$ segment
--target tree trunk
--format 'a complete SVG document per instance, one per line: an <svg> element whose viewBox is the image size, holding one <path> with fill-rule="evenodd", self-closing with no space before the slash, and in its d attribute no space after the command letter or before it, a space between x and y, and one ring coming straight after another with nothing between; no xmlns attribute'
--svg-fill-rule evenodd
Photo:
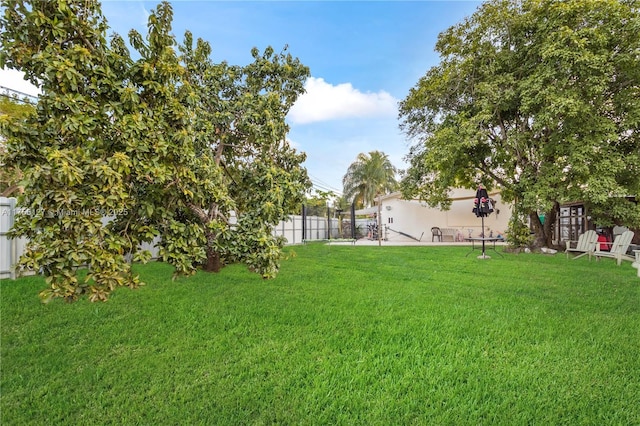
<svg viewBox="0 0 640 426"><path fill-rule="evenodd" d="M560 206L558 202L554 202L554 204L550 212L547 213L545 217L544 230L546 244L545 246L550 248L554 246L553 241L553 230L556 224L559 213Z"/></svg>
<svg viewBox="0 0 640 426"><path fill-rule="evenodd" d="M218 252L211 248L207 248L206 252L207 256L206 262L203 266L203 270L207 272L218 272L222 269L222 265L219 252Z"/></svg>
<svg viewBox="0 0 640 426"><path fill-rule="evenodd" d="M207 243L206 252L207 258L205 263L203 266L203 270L207 272L219 272L222 268L222 264L220 254L218 251L213 248L213 243L215 240L215 235L210 232L206 232Z"/></svg>
<svg viewBox="0 0 640 426"><path fill-rule="evenodd" d="M529 217L535 234L534 239L533 246L538 248L543 247L553 247L553 228L557 219L559 208L559 204L556 202L551 210L545 213L545 218L544 225L541 221L538 212L530 212Z"/></svg>
<svg viewBox="0 0 640 426"><path fill-rule="evenodd" d="M546 238L543 225L540 220L539 215L537 211L534 211L529 213L530 222L534 232L534 240L532 246L538 248L546 246Z"/></svg>

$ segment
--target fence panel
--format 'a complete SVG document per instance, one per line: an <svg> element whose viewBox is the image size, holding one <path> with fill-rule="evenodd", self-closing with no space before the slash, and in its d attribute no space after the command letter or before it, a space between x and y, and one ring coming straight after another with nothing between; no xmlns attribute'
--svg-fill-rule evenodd
<svg viewBox="0 0 640 426"><path fill-rule="evenodd" d="M140 251L144 250L148 250L151 254L151 259L157 259L159 256L159 250L156 246L160 241L160 237L158 236L153 239L151 243L141 243L139 247Z"/></svg>
<svg viewBox="0 0 640 426"><path fill-rule="evenodd" d="M13 278L13 265L15 264L18 253L16 253L16 241L9 239L7 234L13 225L15 216L16 202L15 198L0 197L0 278Z"/></svg>
<svg viewBox="0 0 640 426"><path fill-rule="evenodd" d="M331 231L329 236L328 227L329 223L326 217L316 216L306 216L306 227L305 231L306 235L303 235L303 217L299 215L291 215L288 220L280 222L273 230L273 235L279 236L283 236L287 239L287 244L298 244L307 241L333 239L339 238L338 222L338 218L330 218Z"/></svg>

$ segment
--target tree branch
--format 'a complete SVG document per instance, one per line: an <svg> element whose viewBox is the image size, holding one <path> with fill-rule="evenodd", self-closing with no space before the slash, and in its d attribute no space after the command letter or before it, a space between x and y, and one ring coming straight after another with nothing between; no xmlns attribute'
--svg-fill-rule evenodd
<svg viewBox="0 0 640 426"><path fill-rule="evenodd" d="M201 223L205 224L209 222L208 219L207 213L200 207L191 202L187 202L186 204L189 209L200 219Z"/></svg>

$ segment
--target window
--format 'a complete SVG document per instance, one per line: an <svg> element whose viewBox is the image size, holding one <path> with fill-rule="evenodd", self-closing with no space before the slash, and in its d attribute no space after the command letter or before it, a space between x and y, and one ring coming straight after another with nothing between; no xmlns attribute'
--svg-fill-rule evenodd
<svg viewBox="0 0 640 426"><path fill-rule="evenodd" d="M585 207L581 204L577 204L575 205L569 205L560 207L560 210L558 219L559 241L576 241L580 235L586 231L588 227L588 220Z"/></svg>

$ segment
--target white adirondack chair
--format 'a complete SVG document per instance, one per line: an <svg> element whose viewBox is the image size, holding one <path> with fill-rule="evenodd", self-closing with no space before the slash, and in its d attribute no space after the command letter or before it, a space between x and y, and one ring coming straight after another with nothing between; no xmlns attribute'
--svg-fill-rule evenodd
<svg viewBox="0 0 640 426"><path fill-rule="evenodd" d="M635 256L635 262L633 263L632 264L633 267L637 269L638 275L639 278L640 276L640 250L634 250Z"/></svg>
<svg viewBox="0 0 640 426"><path fill-rule="evenodd" d="M596 231L592 230L588 230L579 236L575 249L571 247L573 241L566 241L566 248L565 252L568 259L569 257L569 253L581 253L573 258L576 259L585 255L588 255L590 260L595 251L598 238Z"/></svg>
<svg viewBox="0 0 640 426"><path fill-rule="evenodd" d="M598 248L595 252L594 255L598 261L602 257L604 257L616 259L618 265L621 265L622 260L627 260L632 261L635 259L633 257L626 254L627 250L628 250L634 235L633 232L628 230L617 236L616 237L611 247L610 251L602 251Z"/></svg>

